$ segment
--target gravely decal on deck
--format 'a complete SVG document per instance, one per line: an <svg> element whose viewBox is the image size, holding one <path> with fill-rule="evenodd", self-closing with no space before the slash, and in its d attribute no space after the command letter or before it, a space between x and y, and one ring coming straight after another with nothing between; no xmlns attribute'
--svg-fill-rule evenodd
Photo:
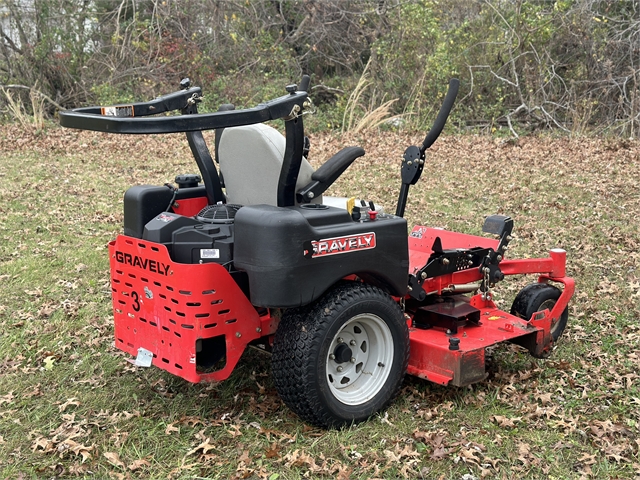
<svg viewBox="0 0 640 480"><path fill-rule="evenodd" d="M136 267L155 273L162 275L167 276L170 268L170 266L163 263L151 260L127 253L116 251L115 256L117 262Z"/></svg>
<svg viewBox="0 0 640 480"><path fill-rule="evenodd" d="M376 248L376 236L374 232L324 239L317 241L311 241L313 252L312 258L339 254L371 249Z"/></svg>

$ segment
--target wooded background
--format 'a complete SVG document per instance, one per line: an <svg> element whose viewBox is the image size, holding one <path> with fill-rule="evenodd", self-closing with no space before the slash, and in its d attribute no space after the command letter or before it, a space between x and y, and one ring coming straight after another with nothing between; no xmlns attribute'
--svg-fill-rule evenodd
<svg viewBox="0 0 640 480"><path fill-rule="evenodd" d="M284 84L298 79L303 72L312 74L312 96L322 115L321 128L354 127L353 117L377 111L383 117L402 115L400 122L422 129L430 122L451 76L461 77L462 87L452 121L459 128L495 132L498 128L515 135L550 128L574 134L607 133L637 138L640 127L640 0L431 0L413 1L391 0L214 0L200 1L120 0L1 0L0 5L0 82L4 87L2 101L8 116L18 113L53 115L57 109L89 104L144 100L176 89L180 78L188 76L205 90L208 110L223 102L250 105L282 93Z"/></svg>

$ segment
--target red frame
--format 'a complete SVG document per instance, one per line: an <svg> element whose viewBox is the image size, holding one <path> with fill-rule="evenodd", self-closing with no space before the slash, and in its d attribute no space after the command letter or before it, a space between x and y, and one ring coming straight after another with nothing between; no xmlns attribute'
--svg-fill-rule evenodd
<svg viewBox="0 0 640 480"><path fill-rule="evenodd" d="M118 348L135 356L141 348L152 352L154 365L191 382L220 381L228 378L249 343L259 338L273 336L280 317L273 311L255 308L224 266L216 263L196 264L180 264L172 261L165 246L121 235L109 245L116 344ZM574 292L574 280L565 276L566 252L552 249L549 257L520 260L503 260L499 265L504 275L539 274L539 282L554 282L564 285L561 295L551 312L547 310L531 319L524 320L499 310L490 298L479 294L471 297L471 304L480 310L481 324L461 327L455 336L441 328L422 329L410 328L410 355L408 373L443 385L465 385L485 379L485 348L507 340L522 344L538 357L548 352L553 346L550 329L553 322L560 317ZM415 226L409 239L409 272L414 273L425 265L436 237L440 237L444 249L477 247L496 248L498 243L493 239L420 226ZM224 335L226 350L226 361L220 369L212 372L200 372L196 366L196 342ZM439 293L453 285L462 285L481 281L482 277L478 269L473 268L425 280L423 287L427 293ZM180 208L187 214L200 209L200 198L181 202ZM460 339L458 350L451 350L449 339L455 337ZM409 314L409 327L413 323Z"/></svg>
<svg viewBox="0 0 640 480"><path fill-rule="evenodd" d="M206 197L196 197L194 198L189 198L177 200L174 203L172 207L172 211L177 214L185 216L195 216L203 209L208 205L208 201Z"/></svg>
<svg viewBox="0 0 640 480"><path fill-rule="evenodd" d="M564 286L560 297L551 311L546 310L534 318L525 320L498 309L489 296L486 300L481 293L472 297L471 304L480 310L481 326L467 325L456 335L449 334L443 329L433 328L426 330L410 328L410 356L408 373L443 385L451 384L459 386L467 385L482 380L486 376L484 361L486 347L506 341L525 344L534 355L543 356L554 346L550 333L551 325L560 318L575 290L574 279L565 276L566 251L554 249L547 258L504 260L499 265L504 275L539 274L538 282L556 282ZM432 252L431 248L436 237L440 238L443 249L479 247L496 249L498 241L493 239L420 226L415 226L409 238L410 272L414 273L424 266ZM463 285L483 280L479 269L475 268L427 279L422 286L426 292L439 294L453 285ZM452 336L460 339L459 350L451 350L449 340Z"/></svg>
<svg viewBox="0 0 640 480"><path fill-rule="evenodd" d="M192 382L224 380L228 378L250 341L275 332L276 322L268 313L260 316L223 265L212 263L190 265L173 263L165 246L121 235L109 244L116 347L135 356L140 347L152 352L154 365ZM196 341L220 336L225 335L226 351L226 365L216 372L199 372L196 368Z"/></svg>

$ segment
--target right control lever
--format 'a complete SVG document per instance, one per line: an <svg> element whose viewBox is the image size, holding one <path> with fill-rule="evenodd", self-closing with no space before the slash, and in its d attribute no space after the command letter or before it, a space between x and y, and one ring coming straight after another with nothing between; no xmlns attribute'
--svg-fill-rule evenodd
<svg viewBox="0 0 640 480"><path fill-rule="evenodd" d="M494 234L499 236L499 242L497 248L489 252L483 260L479 268L483 276L480 290L485 293L498 282L504 280L504 273L499 269L499 264L503 259L509 243L512 239L513 220L509 216L497 215L491 215L486 218L482 228L483 232Z"/></svg>

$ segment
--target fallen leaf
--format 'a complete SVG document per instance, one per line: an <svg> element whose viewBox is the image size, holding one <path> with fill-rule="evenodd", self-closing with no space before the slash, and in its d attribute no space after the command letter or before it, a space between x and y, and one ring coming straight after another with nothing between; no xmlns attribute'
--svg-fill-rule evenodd
<svg viewBox="0 0 640 480"><path fill-rule="evenodd" d="M175 422L172 423L167 425L165 432L166 435L169 435L174 432L180 433L178 432L180 431L178 427L175 427Z"/></svg>
<svg viewBox="0 0 640 480"><path fill-rule="evenodd" d="M275 443L272 443L270 449L269 449L265 452L265 456L267 459L278 458L280 457L279 453L279 449L277 443L273 442Z"/></svg>
<svg viewBox="0 0 640 480"><path fill-rule="evenodd" d="M139 459L134 461L129 465L127 467L129 470L134 471L142 468L151 466L150 462L144 459Z"/></svg>
<svg viewBox="0 0 640 480"><path fill-rule="evenodd" d="M125 466L124 464L120 459L118 453L112 452L105 452L103 455L109 462L115 466L122 468L126 467Z"/></svg>
<svg viewBox="0 0 640 480"><path fill-rule="evenodd" d="M515 422L521 421L520 417L509 418L504 416L496 415L491 418L501 427L506 428L515 428Z"/></svg>
<svg viewBox="0 0 640 480"><path fill-rule="evenodd" d="M55 357L53 356L48 356L44 358L43 362L45 370L52 370L55 362Z"/></svg>
<svg viewBox="0 0 640 480"><path fill-rule="evenodd" d="M552 394L550 393L546 393L542 394L539 394L535 395L535 398L540 401L543 405L548 405L552 403Z"/></svg>
<svg viewBox="0 0 640 480"><path fill-rule="evenodd" d="M433 460L441 460L445 458L446 458L449 453L447 449L445 447L441 446L436 448L435 448L433 452L431 453L430 458Z"/></svg>
<svg viewBox="0 0 640 480"><path fill-rule="evenodd" d="M249 450L244 450L242 454L238 460L239 463L242 463L247 466L251 464L251 460L249 452Z"/></svg>
<svg viewBox="0 0 640 480"><path fill-rule="evenodd" d="M5 395L0 397L0 405L12 403L15 398L14 394L13 396L13 391L10 391L9 393Z"/></svg>
<svg viewBox="0 0 640 480"><path fill-rule="evenodd" d="M216 449L215 445L211 444L210 442L210 438L206 438L203 442L193 449L188 452L187 455L191 455L201 450L202 454L206 454L210 451Z"/></svg>
<svg viewBox="0 0 640 480"><path fill-rule="evenodd" d="M71 405L76 406L80 406L80 402L76 399L78 398L72 397L74 398L68 398L66 402L58 406L60 412L66 411L64 410Z"/></svg>

